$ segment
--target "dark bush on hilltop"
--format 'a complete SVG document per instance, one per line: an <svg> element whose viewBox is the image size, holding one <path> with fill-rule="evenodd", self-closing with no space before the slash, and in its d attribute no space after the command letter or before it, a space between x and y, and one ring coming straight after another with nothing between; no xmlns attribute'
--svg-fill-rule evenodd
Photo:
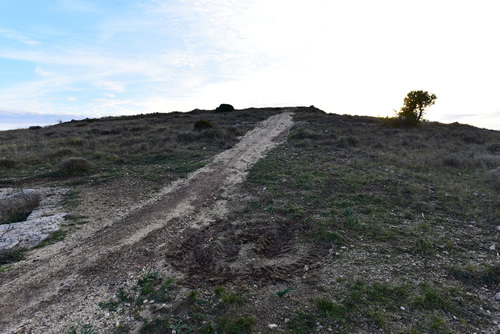
<svg viewBox="0 0 500 334"><path fill-rule="evenodd" d="M206 129L213 128L213 124L210 122L206 120L201 119L201 120L196 121L194 125L194 129L198 131L201 131Z"/></svg>
<svg viewBox="0 0 500 334"><path fill-rule="evenodd" d="M77 158L73 157L73 158L64 159L59 165L59 173L66 176L80 175L90 171L91 165L86 159L82 158Z"/></svg>
<svg viewBox="0 0 500 334"><path fill-rule="evenodd" d="M229 104L221 104L220 106L216 108L216 111L219 112L231 112L235 110L233 106Z"/></svg>

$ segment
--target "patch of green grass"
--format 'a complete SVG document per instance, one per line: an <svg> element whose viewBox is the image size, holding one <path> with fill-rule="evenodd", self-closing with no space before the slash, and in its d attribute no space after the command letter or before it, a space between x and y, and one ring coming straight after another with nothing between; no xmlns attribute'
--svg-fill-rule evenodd
<svg viewBox="0 0 500 334"><path fill-rule="evenodd" d="M494 286L500 284L500 265L476 265L469 264L462 266L451 266L449 269L450 274L456 279L459 280L468 285L476 285L474 286L483 285Z"/></svg>
<svg viewBox="0 0 500 334"><path fill-rule="evenodd" d="M217 328L220 329L223 333L232 334L237 334L252 333L252 329L256 321L255 317L249 316L251 317L237 317L233 318L225 316L218 319L217 322Z"/></svg>
<svg viewBox="0 0 500 334"><path fill-rule="evenodd" d="M293 287L287 287L287 288L276 292L271 295L271 299L273 297L277 297L281 298L285 296L286 295L290 294L291 292L295 290Z"/></svg>
<svg viewBox="0 0 500 334"><path fill-rule="evenodd" d="M314 315L315 314L299 311L294 315L286 325L288 330L292 333L300 334L305 333L310 333L314 332L319 317Z"/></svg>
<svg viewBox="0 0 500 334"><path fill-rule="evenodd" d="M1 265L0 268L0 274L4 272L6 272L10 270L11 270L11 266L9 265Z"/></svg>
<svg viewBox="0 0 500 334"><path fill-rule="evenodd" d="M105 302L100 302L99 305L102 309L105 309L110 311L113 312L117 311L118 308L120 304L120 302L113 299L111 299Z"/></svg>
<svg viewBox="0 0 500 334"><path fill-rule="evenodd" d="M83 324L85 325L79 325L73 326L69 329L68 334L95 334L99 333L94 329L92 325L88 324Z"/></svg>
<svg viewBox="0 0 500 334"><path fill-rule="evenodd" d="M435 313L434 313L432 317L432 319L431 328L436 331L440 333L442 333L446 332L447 328L446 322L439 314Z"/></svg>
<svg viewBox="0 0 500 334"><path fill-rule="evenodd" d="M40 242L35 248L41 248L58 242L64 240L65 236L67 235L67 231L61 230L57 230L50 234L50 236Z"/></svg>
<svg viewBox="0 0 500 334"><path fill-rule="evenodd" d="M222 296L222 302L228 304L243 304L245 301L245 297L242 293L238 292L234 292L236 293L224 293Z"/></svg>
<svg viewBox="0 0 500 334"><path fill-rule="evenodd" d="M149 334L162 334L166 333L171 332L171 330L170 323L168 319L161 318L157 318L150 321L141 326L139 330L140 333Z"/></svg>

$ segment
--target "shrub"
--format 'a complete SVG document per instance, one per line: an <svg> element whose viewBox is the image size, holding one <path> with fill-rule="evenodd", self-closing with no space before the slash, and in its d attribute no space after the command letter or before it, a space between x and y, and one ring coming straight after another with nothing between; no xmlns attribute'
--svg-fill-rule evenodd
<svg viewBox="0 0 500 334"><path fill-rule="evenodd" d="M184 132L177 134L177 140L181 142L192 142L196 140L197 138L196 134L194 134L190 132Z"/></svg>
<svg viewBox="0 0 500 334"><path fill-rule="evenodd" d="M0 159L0 168L8 169L16 167L17 163L16 161L12 159L8 159L4 158L5 159Z"/></svg>
<svg viewBox="0 0 500 334"><path fill-rule="evenodd" d="M213 128L213 124L210 122L206 120L201 119L201 120L196 121L194 124L194 129L198 131L200 131L206 129Z"/></svg>
<svg viewBox="0 0 500 334"><path fill-rule="evenodd" d="M69 148L62 148L53 153L53 157L58 157L71 156L75 155L76 152L73 150Z"/></svg>
<svg viewBox="0 0 500 334"><path fill-rule="evenodd" d="M488 173L490 183L493 187L495 189L498 191L500 191L500 167L495 169L494 169L487 172L487 175Z"/></svg>
<svg viewBox="0 0 500 334"><path fill-rule="evenodd" d="M7 224L25 221L34 209L38 207L40 202L41 198L40 194L33 191L23 191L11 195L7 197L0 200L0 224Z"/></svg>
<svg viewBox="0 0 500 334"><path fill-rule="evenodd" d="M461 135L461 139L467 144L484 144L486 141L486 139L482 136L481 135L476 133L477 134L463 134Z"/></svg>
<svg viewBox="0 0 500 334"><path fill-rule="evenodd" d="M235 110L233 106L229 104L221 104L220 106L216 108L216 111L219 112L231 112Z"/></svg>
<svg viewBox="0 0 500 334"><path fill-rule="evenodd" d="M208 130L204 130L200 135L200 138L204 140L211 140L220 138L224 137L224 133L215 129L206 129Z"/></svg>
<svg viewBox="0 0 500 334"><path fill-rule="evenodd" d="M379 118L379 121L382 126L391 127L402 127L403 125L403 123L401 119L397 117L382 117L384 118Z"/></svg>
<svg viewBox="0 0 500 334"><path fill-rule="evenodd" d="M488 151L492 153L500 153L500 144L490 144L487 148Z"/></svg>
<svg viewBox="0 0 500 334"><path fill-rule="evenodd" d="M59 165L59 170L60 174L69 176L74 175L80 175L90 171L91 167L91 165L86 159L82 158L78 158L72 157L73 158L64 159Z"/></svg>
<svg viewBox="0 0 500 334"><path fill-rule="evenodd" d="M25 249L19 248L12 248L8 249L0 250L0 266L14 262L21 261L24 257L25 253Z"/></svg>
<svg viewBox="0 0 500 334"><path fill-rule="evenodd" d="M289 137L291 139L303 140L306 139L318 139L322 137L322 135L316 133L311 130L302 128L297 129L299 130L293 132Z"/></svg>

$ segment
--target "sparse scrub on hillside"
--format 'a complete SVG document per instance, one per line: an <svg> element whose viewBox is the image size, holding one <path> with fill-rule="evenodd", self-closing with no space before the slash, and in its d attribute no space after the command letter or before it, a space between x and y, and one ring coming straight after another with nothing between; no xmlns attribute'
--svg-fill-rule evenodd
<svg viewBox="0 0 500 334"><path fill-rule="evenodd" d="M11 169L16 167L17 163L17 161L13 159L3 158L5 159L0 159L0 169Z"/></svg>
<svg viewBox="0 0 500 334"><path fill-rule="evenodd" d="M494 189L500 192L500 167L496 168L487 172L488 178L487 182L488 181Z"/></svg>
<svg viewBox="0 0 500 334"><path fill-rule="evenodd" d="M496 143L492 144L491 144L487 146L487 150L491 153L493 153L500 154L500 144Z"/></svg>
<svg viewBox="0 0 500 334"><path fill-rule="evenodd" d="M133 166L133 174L120 173L122 179L126 175L137 177L154 174L156 180L164 179L166 183L185 174L177 171L179 165L191 164L195 165L205 161L215 154L234 145L240 136L266 118L281 111L280 108L257 109L253 108L236 112L220 113L213 110L198 110L188 113L178 112L116 117L109 117L68 122L31 130L27 129L0 131L0 171L6 171L0 177L0 182L11 186L13 182L28 182L33 179L49 178L60 173L59 164L62 159L77 157L85 159L93 166L88 173L73 175L74 182L80 177L86 177L103 183L113 179L106 176L109 170ZM193 131L193 125L197 120L202 119L218 127ZM158 168L156 164L161 154L161 165L173 166L171 168Z"/></svg>
<svg viewBox="0 0 500 334"><path fill-rule="evenodd" d="M162 244L161 257L184 274L182 282L162 280L158 271L146 272L130 285L116 286L116 297L101 301L102 311L132 322L130 328L139 328L142 333L171 332L215 333L270 332L269 324L277 324L277 331L292 333L460 333L494 331L495 289L498 284L498 232L500 175L496 145L500 145L500 134L463 125L426 122L415 128L381 127L376 118L328 114L313 108L299 108L294 117L295 123L287 140L253 165L246 179L238 185L237 194L223 198L229 210L223 218L184 230L172 240L172 247ZM98 182L119 182L126 177L128 186L145 185L143 189L155 189L204 165L213 155L237 141L239 136L279 109L263 112L254 109L231 113L197 110L192 113L103 120L80 126L78 122L30 132L46 140L45 132L55 130L54 141L44 142L37 157L41 163L35 168L43 168L66 156L53 157L48 154L67 148L93 163L96 154L102 156L89 175L95 183L85 182L81 198L94 187L103 195L103 187L95 187ZM32 159L29 142L25 151L21 142L8 141L9 150L16 144L19 162L23 169ZM218 126L198 131L192 125L200 118ZM67 138L80 137L85 144L75 147ZM105 129L122 128L120 133L112 134ZM114 318L108 329L116 331ZM169 274L171 269L159 266ZM92 128L101 130L85 133Z"/></svg>
<svg viewBox="0 0 500 334"><path fill-rule="evenodd" d="M59 164L59 168L58 170L61 175L70 176L81 175L87 173L91 170L91 165L87 159L81 158L72 157L72 158L65 159Z"/></svg>
<svg viewBox="0 0 500 334"><path fill-rule="evenodd" d="M308 295L314 295L318 312L308 311L290 315L289 330L298 333L316 331L318 323L335 331L350 332L410 332L417 329L423 332L440 330L461 332L477 326L489 316L484 313L476 314L479 298L470 297L467 303L463 301L464 293L445 268L451 263L460 264L470 251L478 252L478 243L489 245L497 243L491 227L498 219L498 194L491 189L494 172L487 172L488 185L484 183L485 171L497 163L497 158L488 147L500 141L499 133L460 125L445 125L427 122L417 128L401 129L376 125L373 120L346 116L296 113L296 126L292 129L286 146L280 146L253 167L245 184L259 198L233 217L241 221L257 221L287 220L289 228L300 226L295 235L304 247L320 244L337 256L316 277ZM379 307L374 286L377 280L392 282L422 282L422 284L394 285L405 290L405 294L394 297L394 311ZM331 280L342 278L328 286L336 286L335 292L324 293L312 292L322 288L321 280ZM363 283L367 290L354 288L350 283L360 276L372 278ZM495 261L496 254L486 247L480 251L488 263ZM319 144L333 134L338 138L329 145ZM353 305L347 297L351 292L361 299ZM474 275L490 280L494 272L486 275L482 272ZM464 135L484 140L470 140L464 145ZM451 316L450 312L464 321L458 324ZM476 289L465 287L466 291L475 295ZM355 138L354 142L348 143L348 137Z"/></svg>

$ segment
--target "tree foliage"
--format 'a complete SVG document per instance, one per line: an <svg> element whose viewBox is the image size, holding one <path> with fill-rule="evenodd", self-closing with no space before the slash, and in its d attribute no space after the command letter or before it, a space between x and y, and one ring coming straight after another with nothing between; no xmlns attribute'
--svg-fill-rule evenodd
<svg viewBox="0 0 500 334"><path fill-rule="evenodd" d="M412 91L408 93L404 100L404 105L399 112L396 111L398 118L405 124L409 126L416 126L421 120L426 108L432 106L437 98L435 94L431 94L426 91L419 90L417 91Z"/></svg>

